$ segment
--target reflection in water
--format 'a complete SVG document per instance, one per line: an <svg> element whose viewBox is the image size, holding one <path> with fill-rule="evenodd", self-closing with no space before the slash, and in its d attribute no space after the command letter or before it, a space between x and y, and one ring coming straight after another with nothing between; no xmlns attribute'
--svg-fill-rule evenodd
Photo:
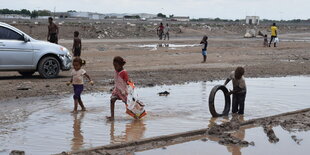
<svg viewBox="0 0 310 155"><path fill-rule="evenodd" d="M72 142L71 146L72 144L71 150L73 151L81 149L84 143L84 138L82 134L81 127L81 122L84 117L85 112L80 112L82 113L74 114L73 115L74 119L73 128L73 137L71 141L72 141Z"/></svg>
<svg viewBox="0 0 310 155"><path fill-rule="evenodd" d="M145 125L142 120L132 120L131 122L126 124L126 128L125 135L115 135L114 121L111 122L110 135L111 140L111 144L114 144L123 142L134 141L142 139L144 137L144 133L146 129Z"/></svg>
<svg viewBox="0 0 310 155"><path fill-rule="evenodd" d="M241 152L242 146L234 145L227 145L227 150L233 154L231 155L239 155L243 154ZM240 127L239 130L238 130L233 133L231 133L232 136L237 138L243 141L245 137L245 129L248 127ZM244 121L244 116L242 115L240 115L236 114L238 115L232 115L231 121L230 119L229 121L229 117L223 117L221 121L225 122L228 121L232 122L235 121L240 122L240 123ZM208 127L210 128L217 124L216 123L217 119L220 119L217 117L213 117L209 120L209 124ZM209 139L213 141L219 141L219 138L217 137L210 136Z"/></svg>
<svg viewBox="0 0 310 155"><path fill-rule="evenodd" d="M232 155L239 155L243 154L241 152L242 147L237 145L228 145L227 147L228 151L232 153ZM245 129L247 128L243 127L240 127L236 132L232 133L232 137L233 136L241 140L244 140L245 136ZM240 123L244 121L244 116L242 115L237 115L239 114L235 115L233 113L231 121L236 121L240 122Z"/></svg>
<svg viewBox="0 0 310 155"><path fill-rule="evenodd" d="M201 90L202 94L202 101L203 103L207 103L208 99L207 101L207 95L208 97L207 92L207 82L205 81L206 82L201 82L202 86L202 92Z"/></svg>

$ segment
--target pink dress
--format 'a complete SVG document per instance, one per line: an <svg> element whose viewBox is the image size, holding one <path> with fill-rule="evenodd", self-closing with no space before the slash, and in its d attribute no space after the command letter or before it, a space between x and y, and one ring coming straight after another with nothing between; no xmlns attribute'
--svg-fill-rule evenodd
<svg viewBox="0 0 310 155"><path fill-rule="evenodd" d="M111 98L114 98L119 99L126 103L127 101L128 91L127 84L129 77L128 79L128 74L126 70L123 70L119 72L115 71L114 81L115 83L114 90L113 90Z"/></svg>

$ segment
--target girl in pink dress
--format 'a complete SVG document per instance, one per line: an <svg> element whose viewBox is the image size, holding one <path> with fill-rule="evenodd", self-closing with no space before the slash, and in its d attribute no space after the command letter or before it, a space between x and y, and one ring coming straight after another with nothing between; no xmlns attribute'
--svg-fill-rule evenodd
<svg viewBox="0 0 310 155"><path fill-rule="evenodd" d="M108 120L113 120L114 118L114 109L116 100L122 100L125 104L127 108L127 101L128 91L128 87L127 89L128 84L127 84L129 80L127 71L125 70L124 70L123 66L124 66L126 62L122 57L118 56L115 56L113 60L113 65L115 69L114 82L115 83L111 98L110 105L111 116L106 118L110 119Z"/></svg>

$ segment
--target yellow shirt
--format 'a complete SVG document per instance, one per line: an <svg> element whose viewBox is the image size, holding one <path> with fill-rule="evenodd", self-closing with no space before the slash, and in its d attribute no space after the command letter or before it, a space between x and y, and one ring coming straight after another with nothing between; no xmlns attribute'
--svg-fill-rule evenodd
<svg viewBox="0 0 310 155"><path fill-rule="evenodd" d="M271 26L271 36L277 36L277 27L275 26Z"/></svg>

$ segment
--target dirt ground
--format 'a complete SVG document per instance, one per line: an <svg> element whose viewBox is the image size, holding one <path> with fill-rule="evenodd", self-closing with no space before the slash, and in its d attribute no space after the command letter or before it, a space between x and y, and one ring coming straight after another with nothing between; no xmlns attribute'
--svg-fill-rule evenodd
<svg viewBox="0 0 310 155"><path fill-rule="evenodd" d="M300 33L298 34L287 34L280 36L283 40L277 48L262 46L262 38L250 39L245 39L239 36L224 38L226 37L216 37L210 36L209 43L207 63L202 63L201 47L199 45L192 47L175 48L169 47L159 47L162 43L178 45L191 45L199 43L201 38L185 38L173 39L168 42L161 42L154 39L129 39L95 40L83 40L82 58L86 60L87 63L85 67L86 70L95 82L94 86L87 85L85 93L101 91L109 91L113 84L113 68L112 61L114 56L121 56L125 58L127 62L125 69L129 71L130 78L135 82L138 87L150 86L166 84L178 84L191 81L208 81L220 79L225 79L236 66L244 66L246 70L245 77L267 77L278 76L301 75L308 75L310 72L310 56L308 52L310 47L309 40L301 41L292 41L295 39L303 39L310 35L307 33ZM2 87L0 90L0 101L14 98L31 97L51 95L58 95L71 93L72 89L65 84L70 78L70 71L65 72L61 72L59 78L53 79L41 79L37 72L33 77L27 78L21 76L16 72L0 72L0 83ZM60 44L71 50L72 40L61 40ZM153 45L154 47L147 48L138 47L138 45Z"/></svg>

